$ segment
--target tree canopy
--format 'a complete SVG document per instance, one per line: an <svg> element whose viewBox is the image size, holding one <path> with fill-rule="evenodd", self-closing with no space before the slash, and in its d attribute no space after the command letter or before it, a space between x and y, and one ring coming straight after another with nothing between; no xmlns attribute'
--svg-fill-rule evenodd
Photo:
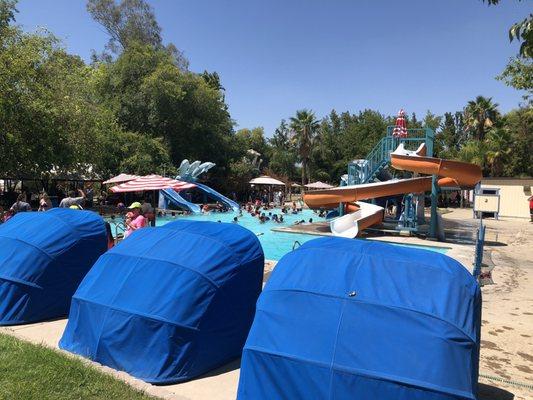
<svg viewBox="0 0 533 400"><path fill-rule="evenodd" d="M139 174L174 172L183 159L215 162L218 166L205 177L215 187L224 191L246 192L249 179L265 172L287 182L294 181L302 183L315 179L337 184L352 160L366 157L396 119L374 110L348 111L333 111L321 117L305 107L284 118L274 132L267 132L261 127L245 127L236 131L226 103L222 77L215 71L192 72L187 69L185 60L173 44L163 45L162 32L151 7L143 0L89 0L87 6L93 18L105 28L111 38L106 49L113 53L86 63L78 56L69 54L53 34L44 30L28 33L16 25L16 0L0 0L0 154L0 177L31 177L45 180L54 174L72 172L105 178L121 172ZM491 97L479 97L465 103L464 110L452 110L439 116L430 111L420 120L414 113L406 119L409 128L430 127L436 131L435 152L437 156L461 159L479 164L488 176L533 175L533 112L529 103L503 115ZM532 91L531 59L519 54L500 78L516 88Z"/></svg>

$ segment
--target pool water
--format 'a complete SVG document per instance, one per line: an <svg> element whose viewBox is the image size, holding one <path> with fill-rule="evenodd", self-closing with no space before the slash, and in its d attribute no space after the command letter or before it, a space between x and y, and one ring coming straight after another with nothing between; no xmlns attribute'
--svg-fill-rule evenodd
<svg viewBox="0 0 533 400"><path fill-rule="evenodd" d="M311 217L315 223L326 219L320 218L311 210L303 210L295 214L283 214L284 223L277 223L272 221L268 221L263 224L260 223L257 217L253 217L245 211L239 219L239 224L256 234L263 248L265 254L265 258L271 260L279 260L284 255L291 251L294 247L316 238L318 236L302 234L275 232L270 229L289 226L294 224L294 222L304 220L307 222ZM231 223L236 214L232 213L219 213L214 212L207 214L195 214L172 217L158 218L157 223L158 226L177 219L181 219L203 221L218 221ZM281 215L281 211L278 208L273 210L265 211L266 216L270 212Z"/></svg>
<svg viewBox="0 0 533 400"><path fill-rule="evenodd" d="M286 227L294 224L294 222L303 220L308 221L311 217L314 222L324 221L326 218L320 218L316 213L311 210L306 209L296 214L284 214L284 223L277 223L269 220L262 225L257 218L252 216L245 211L239 219L239 224L256 234L263 248L265 254L265 258L269 260L280 260L283 256L307 241L318 238L320 236L305 234L289 233L272 231L271 229L275 228ZM219 213L214 212L206 214L176 215L176 217L157 217L157 227L172 221L183 219L189 220L221 222L231 223L236 214L232 213ZM388 243L401 246L418 248L446 254L447 248L430 246L400 244L391 242ZM281 211L278 209L265 211L266 216L270 212L281 215Z"/></svg>

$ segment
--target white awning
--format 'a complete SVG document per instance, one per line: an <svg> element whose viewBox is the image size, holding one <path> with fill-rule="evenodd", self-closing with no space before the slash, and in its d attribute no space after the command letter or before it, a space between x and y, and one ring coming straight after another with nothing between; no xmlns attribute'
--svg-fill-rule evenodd
<svg viewBox="0 0 533 400"><path fill-rule="evenodd" d="M319 181L316 182L308 184L305 185L306 188L315 189L327 189L335 187L329 184Z"/></svg>
<svg viewBox="0 0 533 400"><path fill-rule="evenodd" d="M261 185L270 185L285 186L285 183L283 182L268 176L260 176L260 177L252 179L253 180L249 181L250 184Z"/></svg>

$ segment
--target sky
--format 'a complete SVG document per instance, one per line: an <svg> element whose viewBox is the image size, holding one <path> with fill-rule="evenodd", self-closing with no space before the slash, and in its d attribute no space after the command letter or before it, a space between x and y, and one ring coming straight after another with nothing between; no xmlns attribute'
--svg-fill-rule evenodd
<svg viewBox="0 0 533 400"><path fill-rule="evenodd" d="M465 104L478 95L491 96L503 113L517 107L521 100L521 93L494 79L518 50L518 43L509 43L507 29L530 13L533 0L505 0L500 5L489 7L480 0L148 0L155 12L165 43L172 42L186 54L193 72L217 71L226 90L226 100L237 129L262 126L270 137L282 118L286 119L302 108L312 109L319 118L333 110L356 112L366 109L373 109L392 116L401 108L422 118L428 109L437 114L462 110ZM90 18L84 0L19 0L17 22L28 32L44 27L60 38L67 50L89 61L92 50L102 51L108 39L105 30Z"/></svg>

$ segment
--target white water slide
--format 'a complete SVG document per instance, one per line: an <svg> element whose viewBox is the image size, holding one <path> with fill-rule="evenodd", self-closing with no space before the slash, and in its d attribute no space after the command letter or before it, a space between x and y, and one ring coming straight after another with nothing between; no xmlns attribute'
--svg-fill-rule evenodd
<svg viewBox="0 0 533 400"><path fill-rule="evenodd" d="M362 230L381 221L383 217L384 208L376 205L364 202L356 202L359 210L334 219L330 223L330 229L334 236L349 238L355 238L358 234Z"/></svg>

